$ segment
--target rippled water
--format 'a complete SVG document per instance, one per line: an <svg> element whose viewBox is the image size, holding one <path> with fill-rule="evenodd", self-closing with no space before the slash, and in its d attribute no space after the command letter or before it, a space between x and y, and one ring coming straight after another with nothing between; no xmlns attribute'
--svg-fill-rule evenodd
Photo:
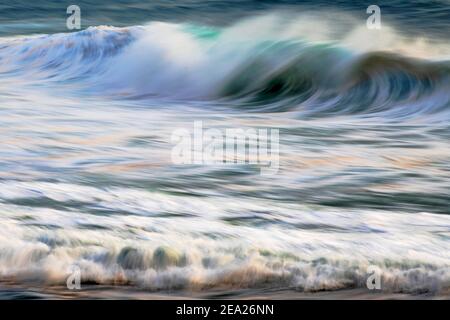
<svg viewBox="0 0 450 320"><path fill-rule="evenodd" d="M256 295L268 288L309 292L366 287L367 269L372 264L381 269L383 293L448 295L450 284L450 142L450 48L448 44L448 3L442 2L406 4L397 1L386 7L387 21L380 32L365 29L365 4L358 14L358 4L324 4L312 14L307 4L234 3L226 13L221 2L190 1L178 6L137 5L138 1L121 1L124 15L116 16L114 6L106 6L98 24L93 13L101 7L84 10L82 0L80 5L90 25L109 24L119 27L92 27L79 32L59 33L57 9L50 2L34 7L28 18L38 20L49 14L45 26L20 27L17 19L26 13L8 4L0 21L0 207L0 287L9 284L47 288L64 285L73 265L81 267L82 283L138 288L152 293L159 290L206 292L249 290ZM278 128L280 139L280 163L277 175L261 175L258 165L174 165L170 157L174 145L170 138L176 128L192 128L197 119L207 128ZM244 15L237 9L253 8ZM410 15L422 13L427 19ZM290 8L290 13L275 11Z"/></svg>

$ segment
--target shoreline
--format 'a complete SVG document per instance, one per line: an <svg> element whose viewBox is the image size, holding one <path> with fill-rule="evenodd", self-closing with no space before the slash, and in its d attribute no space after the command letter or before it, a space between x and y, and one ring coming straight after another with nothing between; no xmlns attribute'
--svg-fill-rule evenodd
<svg viewBox="0 0 450 320"><path fill-rule="evenodd" d="M379 292L359 288L328 291L310 292L302 292L289 289L256 289L222 290L194 291L185 290L163 291L149 291L133 287L122 286L88 285L83 286L81 290L69 290L62 286L51 286L45 287L33 286L25 288L24 285L0 283L0 300L38 300L42 299L61 300L82 300L86 299L125 300L131 299L142 300L425 300L446 300L450 299L450 295L446 294L440 294L436 295L427 293L421 294Z"/></svg>

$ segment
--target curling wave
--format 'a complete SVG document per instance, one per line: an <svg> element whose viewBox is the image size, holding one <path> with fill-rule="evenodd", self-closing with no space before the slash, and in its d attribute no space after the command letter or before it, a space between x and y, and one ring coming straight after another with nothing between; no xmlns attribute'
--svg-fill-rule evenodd
<svg viewBox="0 0 450 320"><path fill-rule="evenodd" d="M215 101L234 101L237 106L262 111L298 110L314 116L350 114L384 114L399 117L448 111L450 104L450 63L446 60L426 60L400 55L394 52L380 51L383 45L365 50L354 46L355 41L345 38L339 43L311 40L298 29L300 25L279 26L278 19L265 17L221 29L180 24L156 23L128 28L92 27L80 32L9 40L3 42L0 48L1 76L29 82L34 79L52 84L65 83L96 95L100 94L137 99L170 99L194 101L202 100ZM400 47L408 47L398 36L398 47L390 51L403 52ZM414 54L418 49L409 43L409 53ZM254 34L249 31L262 26L263 30Z"/></svg>

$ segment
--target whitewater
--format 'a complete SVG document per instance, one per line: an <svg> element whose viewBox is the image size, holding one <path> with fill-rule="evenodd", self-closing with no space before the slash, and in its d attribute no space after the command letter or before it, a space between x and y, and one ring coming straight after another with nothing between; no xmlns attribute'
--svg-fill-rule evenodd
<svg viewBox="0 0 450 320"><path fill-rule="evenodd" d="M64 287L72 266L79 266L83 284L113 288L132 288L141 292L196 295L221 292L233 294L247 290L256 296L270 290L304 293L366 288L367 270L370 265L381 269L383 294L448 296L450 288L450 47L447 40L412 37L386 24L382 36L369 30L352 15L342 14L344 25L335 26L336 20L276 12L238 20L228 26L183 22L153 21L131 26L93 26L77 32L65 33L10 35L0 37L0 292L8 297L10 288L36 288L37 292ZM207 128L275 128L280 130L280 169L275 176L261 176L258 166L176 165L171 162L171 133L178 128L190 128L197 119Z"/></svg>

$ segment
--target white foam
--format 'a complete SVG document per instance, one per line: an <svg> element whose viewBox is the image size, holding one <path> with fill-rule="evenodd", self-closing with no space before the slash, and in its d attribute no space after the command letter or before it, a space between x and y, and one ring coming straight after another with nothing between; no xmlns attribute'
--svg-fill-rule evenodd
<svg viewBox="0 0 450 320"><path fill-rule="evenodd" d="M226 82L243 67L254 63L256 58L264 59L264 69L253 77L259 81L269 76L291 60L297 58L305 46L324 44L348 50L347 54L351 56L377 51L386 51L407 56L432 60L450 60L450 49L448 45L424 38L412 38L399 32L384 22L382 30L370 30L365 27L365 22L343 13L308 15L293 15L274 13L263 16L247 19L222 29L215 30L216 36L205 39L196 34L189 25L157 22L152 22L146 25L126 28L102 27L91 27L81 32L46 36L3 40L5 47L0 50L0 55L3 60L1 72L8 74L24 74L22 81L28 82L33 80L64 81L76 79L77 84L89 88L93 86L97 92L120 95L148 95L162 97L205 99L216 96ZM276 51L271 55L266 52L279 43L299 45L291 53L284 56L282 51Z"/></svg>
<svg viewBox="0 0 450 320"><path fill-rule="evenodd" d="M364 288L368 265L374 264L382 269L384 290L414 292L425 289L435 293L448 289L450 278L450 257L447 240L443 236L450 227L450 216L423 213L414 215L379 211L316 209L293 204L282 205L263 200L228 199L224 197L194 198L121 188L99 189L68 184L34 183L0 184L0 197L8 200L26 197L44 197L65 203L78 201L112 210L109 215L98 215L73 209L64 211L41 208L30 208L9 204L1 204L2 220L2 232L0 236L0 272L2 276L31 281L45 281L51 283L64 283L71 265L75 264L81 267L83 281L90 280L105 284L133 282L137 285L151 289L183 288L204 289L212 287L253 288L261 286L290 287L305 290L335 289L355 286ZM268 219L263 228L245 222L229 224L226 219L249 216ZM166 213L176 213L181 216L165 217ZM122 210L128 211L130 215L123 215ZM271 212L270 216L263 215L267 210Z"/></svg>

